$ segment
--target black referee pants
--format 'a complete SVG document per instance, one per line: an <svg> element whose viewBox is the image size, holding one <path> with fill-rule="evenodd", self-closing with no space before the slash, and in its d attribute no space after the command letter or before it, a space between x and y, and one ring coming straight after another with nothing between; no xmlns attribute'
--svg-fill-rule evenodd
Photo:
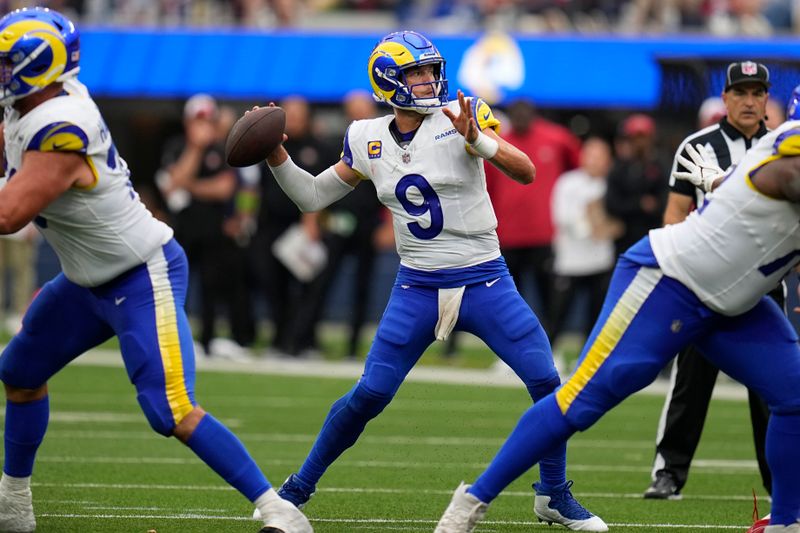
<svg viewBox="0 0 800 533"><path fill-rule="evenodd" d="M711 363L693 346L689 346L678 354L672 374L671 386L659 425L659 432L657 436L656 455L652 473L654 479L658 471L666 471L673 475L679 490L687 481L689 468L701 436L713 390L719 370ZM748 396L756 455L764 487L771 494L771 474L765 455L765 443L769 412L768 406L758 394L748 388ZM783 284L779 286L769 294L778 304L784 307Z"/></svg>
<svg viewBox="0 0 800 533"><path fill-rule="evenodd" d="M659 426L665 429L657 438L656 455L653 474L663 469L673 475L679 490L687 481L689 468L701 436L713 390L719 370L691 345L678 354L675 364L677 368L673 370L672 387ZM748 395L756 454L762 481L767 492L771 494L771 475L765 456L765 442L769 411L767 404L754 392L748 389Z"/></svg>

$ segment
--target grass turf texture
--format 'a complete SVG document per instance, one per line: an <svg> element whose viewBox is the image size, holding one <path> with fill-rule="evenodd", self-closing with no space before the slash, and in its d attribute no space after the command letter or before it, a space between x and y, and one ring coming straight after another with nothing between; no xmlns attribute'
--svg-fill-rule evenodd
<svg viewBox="0 0 800 533"><path fill-rule="evenodd" d="M51 381L51 422L34 471L34 504L40 531L47 532L209 532L256 532L260 526L249 519L253 507L175 440L159 437L148 428L135 400L135 393L121 368L69 367ZM388 409L368 426L364 436L327 472L306 511L317 533L432 531L454 488L463 479L471 482L489 461L528 403L523 389L406 383ZM714 400L683 501L645 501L640 496L648 483L654 436L663 398L639 395L626 401L587 432L571 439L568 476L575 481L574 491L580 501L610 524L613 532L744 531L751 521L751 487L764 499L755 463L746 402ZM352 386L351 380L199 372L197 390L202 405L235 430L276 486L301 464L332 402ZM537 467L509 487L493 504L478 532L567 531L559 526L539 525L533 515L530 484L538 478ZM769 505L762 502L762 515Z"/></svg>

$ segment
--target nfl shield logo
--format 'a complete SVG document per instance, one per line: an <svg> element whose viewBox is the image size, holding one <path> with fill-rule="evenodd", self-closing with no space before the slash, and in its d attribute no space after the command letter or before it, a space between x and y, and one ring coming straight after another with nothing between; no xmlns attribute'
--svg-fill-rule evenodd
<svg viewBox="0 0 800 533"><path fill-rule="evenodd" d="M402 160L404 164L409 164L411 159L410 153L404 152L402 154Z"/></svg>
<svg viewBox="0 0 800 533"><path fill-rule="evenodd" d="M757 74L757 64L753 62L749 61L742 63L742 74L750 76Z"/></svg>

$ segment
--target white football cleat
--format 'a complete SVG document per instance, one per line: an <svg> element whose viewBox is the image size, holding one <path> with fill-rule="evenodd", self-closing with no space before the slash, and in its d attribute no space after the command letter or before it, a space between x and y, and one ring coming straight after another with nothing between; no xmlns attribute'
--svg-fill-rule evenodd
<svg viewBox="0 0 800 533"><path fill-rule="evenodd" d="M575 499L571 492L572 481L568 481L546 491L539 482L532 485L536 492L534 503L534 512L538 519L549 524L558 523L574 531L607 532L609 528L602 519L592 514Z"/></svg>
<svg viewBox="0 0 800 533"><path fill-rule="evenodd" d="M2 479L0 479L0 531L7 533L30 533L35 531L36 527L36 523L32 503L32 494L29 487L13 489L9 486L11 483L7 476L3 475Z"/></svg>
<svg viewBox="0 0 800 533"><path fill-rule="evenodd" d="M472 494L466 493L469 486L462 482L455 491L450 503L441 518L434 532L435 533L472 533L479 521L483 519L488 509L488 504L481 501Z"/></svg>
<svg viewBox="0 0 800 533"><path fill-rule="evenodd" d="M263 521L264 526L261 530L262 533L313 533L313 529L310 523L303 513L291 503L281 498L271 489L272 492L266 504L254 512L254 518L259 519Z"/></svg>

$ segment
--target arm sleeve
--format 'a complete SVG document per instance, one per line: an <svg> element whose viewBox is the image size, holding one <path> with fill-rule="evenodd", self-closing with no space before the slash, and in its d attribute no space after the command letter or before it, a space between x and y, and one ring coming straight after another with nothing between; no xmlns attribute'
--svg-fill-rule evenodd
<svg viewBox="0 0 800 533"><path fill-rule="evenodd" d="M289 157L285 162L278 166L270 168L278 184L294 203L304 212L311 212L320 210L340 199L353 190L353 187L343 181L332 166L315 177L295 164Z"/></svg>

